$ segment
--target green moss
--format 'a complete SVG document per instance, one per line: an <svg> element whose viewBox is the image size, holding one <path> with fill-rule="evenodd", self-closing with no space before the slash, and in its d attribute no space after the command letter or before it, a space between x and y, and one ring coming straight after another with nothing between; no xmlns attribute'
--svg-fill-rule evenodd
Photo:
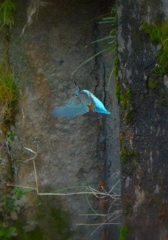
<svg viewBox="0 0 168 240"><path fill-rule="evenodd" d="M132 92L130 88L126 88L128 89L123 89L121 94L120 95L120 101L123 109L127 109L130 108L128 109L132 108L132 102L131 104L132 100Z"/></svg>
<svg viewBox="0 0 168 240"><path fill-rule="evenodd" d="M59 208L52 208L51 211L51 216L55 222L55 227L57 230L58 235L63 237L61 238L63 239L69 239L71 236L71 232L69 230L70 225L69 218L66 212Z"/></svg>
<svg viewBox="0 0 168 240"><path fill-rule="evenodd" d="M53 206L53 202L48 201L51 203L47 205L45 205L41 204L38 208L39 209L34 209L35 216L34 221L32 218L32 222L35 222L39 225L36 225L34 229L30 231L25 232L25 226L28 224L24 221L26 220L20 218L17 222L15 227L16 227L18 235L17 236L17 240L48 240L52 239L67 240L71 238L72 236L70 221L68 213L61 208L60 207L58 202L58 208L54 207Z"/></svg>
<svg viewBox="0 0 168 240"><path fill-rule="evenodd" d="M117 55L114 60L113 72L115 77L117 78L118 77L119 67L119 60Z"/></svg>
<svg viewBox="0 0 168 240"><path fill-rule="evenodd" d="M126 118L126 123L127 125L132 123L135 115L135 111L134 110L130 110L126 115L125 120Z"/></svg>
<svg viewBox="0 0 168 240"><path fill-rule="evenodd" d="M163 67L157 64L151 71L152 74L154 74L159 77L163 76L165 72Z"/></svg>
<svg viewBox="0 0 168 240"><path fill-rule="evenodd" d="M4 120L10 120L12 115L14 112L19 95L18 93L19 87L16 85L15 80L15 75L13 71L12 71L7 63L5 64L1 63L0 66L0 111L2 119L0 119L0 122Z"/></svg>
<svg viewBox="0 0 168 240"><path fill-rule="evenodd" d="M122 164L125 164L129 162L133 157L137 157L138 155L138 153L137 152L128 150L124 144L123 144L120 152L120 156Z"/></svg>
<svg viewBox="0 0 168 240"><path fill-rule="evenodd" d="M17 240L47 240L47 239L44 235L42 230L41 230L39 226L36 226L34 230L27 232L24 230L24 228L26 224L26 222L22 221L17 221L16 227L18 235L17 236Z"/></svg>
<svg viewBox="0 0 168 240"><path fill-rule="evenodd" d="M152 89L156 89L157 88L159 84L158 80L154 79L149 79L148 83L148 87Z"/></svg>
<svg viewBox="0 0 168 240"><path fill-rule="evenodd" d="M129 215L133 213L133 208L127 208L129 209L125 209L123 212L124 215Z"/></svg>
<svg viewBox="0 0 168 240"><path fill-rule="evenodd" d="M27 222L27 216L23 214L19 216L19 218L15 223L15 227L17 230L17 240L52 240L50 239L67 240L73 237L72 236L72 235L70 219L68 212L64 210L58 198L49 196L45 197L41 196L40 198L36 198L33 204L33 211L29 210L30 216L29 214L29 219ZM19 193L19 197L24 194L23 193L17 190L17 193Z"/></svg>
<svg viewBox="0 0 168 240"><path fill-rule="evenodd" d="M159 26L154 25L154 26L149 24L145 22L142 24L142 30L147 33L148 33L152 42L156 44L160 42L161 35L162 35L160 26L158 25Z"/></svg>
<svg viewBox="0 0 168 240"><path fill-rule="evenodd" d="M5 240L11 238L11 237L15 232L16 234L16 228L15 227L11 227L7 228L9 227L5 227L4 228L3 223L0 222L0 238L1 240Z"/></svg>
<svg viewBox="0 0 168 240"><path fill-rule="evenodd" d="M127 240L128 239L128 235L130 231L129 227L127 226L122 226L120 230L120 235L119 239L122 240Z"/></svg>
<svg viewBox="0 0 168 240"><path fill-rule="evenodd" d="M153 28L154 27L146 22L145 21L142 25L142 30L146 33L150 34L151 30L152 31Z"/></svg>
<svg viewBox="0 0 168 240"><path fill-rule="evenodd" d="M15 132L9 131L7 133L7 141L8 143L12 143L13 140L15 135Z"/></svg>
<svg viewBox="0 0 168 240"><path fill-rule="evenodd" d="M168 99L167 91L164 89L159 89L158 95L159 95L160 102L162 105L166 105L166 103Z"/></svg>
<svg viewBox="0 0 168 240"><path fill-rule="evenodd" d="M7 197L5 200L6 206L6 210L8 211L15 210L15 205L14 204L15 200L11 198Z"/></svg>
<svg viewBox="0 0 168 240"><path fill-rule="evenodd" d="M69 214L63 209L61 204L58 199L54 198L50 198L49 197L47 201L46 199L41 200L41 205L36 209L36 213L35 220L36 221L40 224L43 235L46 236L46 239L52 239L67 240L72 237L71 226ZM48 200L50 203L51 204L48 204ZM54 206L57 205L57 207ZM54 203L53 200L53 199L54 199Z"/></svg>
<svg viewBox="0 0 168 240"><path fill-rule="evenodd" d="M117 55L114 60L113 73L115 78L116 86L116 90L115 94L118 102L120 101L120 93L121 91L119 82L119 78L118 74L119 70L119 60Z"/></svg>
<svg viewBox="0 0 168 240"><path fill-rule="evenodd" d="M162 50L160 54L157 58L157 61L158 65L157 70L159 71L159 75L163 75L162 76L167 73L168 73L168 21L161 23L153 23L153 25L150 25L145 22L143 23L142 27L143 31L149 34L151 41L155 44L161 43L162 45Z"/></svg>
<svg viewBox="0 0 168 240"><path fill-rule="evenodd" d="M127 82L123 83L125 84L125 88L124 88L120 86L118 73L119 71L119 64L118 57L116 57L114 63L114 70L113 70L116 82L116 92L115 92L117 100L121 103L122 108L127 111L125 119L126 120L126 124L130 124L133 120L134 116L134 109L132 101L132 91L129 87Z"/></svg>

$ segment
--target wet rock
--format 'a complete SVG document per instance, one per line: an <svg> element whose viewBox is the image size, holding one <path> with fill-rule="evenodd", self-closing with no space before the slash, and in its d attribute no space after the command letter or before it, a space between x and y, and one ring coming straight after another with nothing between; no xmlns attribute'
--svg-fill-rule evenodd
<svg viewBox="0 0 168 240"><path fill-rule="evenodd" d="M168 75L164 75L164 83L167 88L168 88Z"/></svg>
<svg viewBox="0 0 168 240"><path fill-rule="evenodd" d="M27 203L28 202L26 198L22 198L20 199L16 199L14 203L14 204L16 207L20 207L20 208L25 206Z"/></svg>
<svg viewBox="0 0 168 240"><path fill-rule="evenodd" d="M14 220L18 220L18 216L16 211L11 211L10 214L11 219Z"/></svg>
<svg viewBox="0 0 168 240"><path fill-rule="evenodd" d="M35 229L37 225L37 223L35 222L30 222L28 223L27 224L27 225L23 227L24 231L26 232L30 232L34 230L35 230Z"/></svg>

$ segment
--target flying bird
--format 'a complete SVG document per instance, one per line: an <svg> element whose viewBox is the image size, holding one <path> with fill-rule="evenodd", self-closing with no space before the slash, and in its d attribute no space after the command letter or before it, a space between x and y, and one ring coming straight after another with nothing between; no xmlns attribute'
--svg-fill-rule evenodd
<svg viewBox="0 0 168 240"><path fill-rule="evenodd" d="M86 113L91 112L94 114L102 113L103 114L112 114L108 111L107 111L103 103L89 91L88 90L84 90L80 91L79 87L78 87L75 82L75 87L73 93L74 91L75 96L67 101L66 101L64 106L61 106L56 108L52 111L52 115L55 117L62 117L68 118L75 117L79 115L82 115Z"/></svg>

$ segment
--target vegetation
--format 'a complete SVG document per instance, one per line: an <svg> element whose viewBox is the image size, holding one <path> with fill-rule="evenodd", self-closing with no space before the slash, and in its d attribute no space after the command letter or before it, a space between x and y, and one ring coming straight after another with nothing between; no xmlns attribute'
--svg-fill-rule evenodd
<svg viewBox="0 0 168 240"><path fill-rule="evenodd" d="M5 199L6 206L5 204L5 207L8 212L12 210L15 210L15 204L14 206L15 200L15 199L8 197Z"/></svg>
<svg viewBox="0 0 168 240"><path fill-rule="evenodd" d="M16 6L13 2L12 0L5 0L1 3L0 4L0 23L1 29L3 26L7 26L11 28L14 24L14 11L16 10Z"/></svg>
<svg viewBox="0 0 168 240"><path fill-rule="evenodd" d="M29 189L24 189L20 188L16 188L14 189L15 193L17 199L22 198L24 195L25 197L25 194L33 190Z"/></svg>
<svg viewBox="0 0 168 240"><path fill-rule="evenodd" d="M132 93L131 88L127 87L126 83L125 86L125 88L122 87L122 89L119 85L119 80L118 82L118 90L119 94L118 98L120 101L121 105L124 110L126 110L125 118L126 124L130 124L133 120L135 112L132 100Z"/></svg>
<svg viewBox="0 0 168 240"><path fill-rule="evenodd" d="M112 71L114 75L116 84L116 90L115 94L118 102L120 102L123 109L127 111L125 118L126 122L126 124L130 124L132 121L134 117L134 109L132 101L132 92L127 83L124 83L125 87L125 88L120 86L118 72L119 74L119 60L117 54L117 37L116 40L116 45L115 43L116 49L115 48L116 53L116 57L115 55L113 70Z"/></svg>
<svg viewBox="0 0 168 240"><path fill-rule="evenodd" d="M133 212L133 208L131 207L127 209L126 208L123 212L123 215L127 216L125 215L131 215Z"/></svg>
<svg viewBox="0 0 168 240"><path fill-rule="evenodd" d="M0 64L0 122L2 122L5 120L11 120L12 115L14 112L18 98L18 87L17 85L16 87L14 71L13 73L8 65L9 64Z"/></svg>
<svg viewBox="0 0 168 240"><path fill-rule="evenodd" d="M132 92L130 88L125 88L127 89L123 89L122 93L120 94L120 98L121 104L123 109L127 109L128 107L132 107L131 100L132 96Z"/></svg>
<svg viewBox="0 0 168 240"><path fill-rule="evenodd" d="M158 57L157 58L157 63L158 63L155 68L156 68L155 71L160 75L158 76L162 76L167 73L168 73L168 21L165 21L167 22L159 23L155 22L151 25L145 22L143 23L142 27L143 31L149 34L151 41L155 44L159 44L160 42L162 46L162 50L159 53Z"/></svg>
<svg viewBox="0 0 168 240"><path fill-rule="evenodd" d="M148 83L148 87L152 89L156 89L157 88L159 84L158 80L154 79L149 79Z"/></svg>
<svg viewBox="0 0 168 240"><path fill-rule="evenodd" d="M14 188L11 192L10 189L7 193L7 190L4 195L3 199L1 199L1 209L3 212L3 216L1 216L0 229L0 239L5 240L13 236L17 231L17 234L20 234L20 230L18 226L19 224L19 220L16 224L15 222L15 227L6 227L11 225L11 221L9 220L11 215L11 211L16 211L15 201L18 199L24 198L24 199L26 198L25 194L33 190L30 189ZM17 239L39 239L37 238L18 238L20 237L19 235ZM25 224L23 219L22 224ZM43 238L38 238L41 239Z"/></svg>
<svg viewBox="0 0 168 240"><path fill-rule="evenodd" d="M15 81L14 73L10 68L8 61L9 57L5 52L2 60L1 58L0 65L0 124L4 122L6 120L11 120L11 117L14 111L18 97L18 90L16 86ZM10 29L14 24L14 13L16 9L16 6L13 0L1 0L0 3L0 28L6 26ZM9 49L6 49L6 53L7 51Z"/></svg>
<svg viewBox="0 0 168 240"><path fill-rule="evenodd" d="M120 238L118 239L123 240L127 240L128 239L128 235L130 231L128 226L122 226L120 230Z"/></svg>
<svg viewBox="0 0 168 240"><path fill-rule="evenodd" d="M9 132L11 131L7 132L7 142L10 143L12 142L15 134L15 132Z"/></svg>
<svg viewBox="0 0 168 240"><path fill-rule="evenodd" d="M89 62L97 57L97 56L106 52L116 52L117 46L116 26L117 22L117 17L115 16L113 17L112 15L116 15L116 11L115 8L112 8L112 10L110 14L111 16L103 18L99 23L100 24L111 24L112 29L109 34L110 35L103 37L105 38L99 39L97 40L92 42L92 44L96 44L102 42L108 41L107 43L108 47L100 51L84 61L84 62L81 63L73 73L73 74L77 72L79 68L80 68ZM113 69L110 75L111 76L113 71Z"/></svg>
<svg viewBox="0 0 168 240"><path fill-rule="evenodd" d="M135 112L133 108L127 112L125 118L127 126L128 125L132 123L135 115Z"/></svg>
<svg viewBox="0 0 168 240"><path fill-rule="evenodd" d="M0 235L1 239L6 240L4 239L9 239L15 232L16 234L16 229L17 228L13 227L8 228L3 226L3 223L0 222Z"/></svg>
<svg viewBox="0 0 168 240"><path fill-rule="evenodd" d="M134 157L138 156L138 153L137 152L128 150L124 144L123 144L120 152L120 156L122 164L126 164L128 161Z"/></svg>
<svg viewBox="0 0 168 240"><path fill-rule="evenodd" d="M166 105L168 100L167 93L163 84L161 84L163 81L163 76L168 73L168 21L161 22L156 20L156 21L151 24L144 22L142 26L143 31L148 34L153 44L161 44L162 48L157 52L156 61L155 67L151 70L151 77L148 82L148 87L153 90L154 90L157 95L158 95L160 102L161 105Z"/></svg>
<svg viewBox="0 0 168 240"><path fill-rule="evenodd" d="M114 60L113 73L115 78L116 84L116 90L115 94L118 102L120 102L120 93L121 91L119 83L119 78L118 74L119 70L119 60L117 55Z"/></svg>

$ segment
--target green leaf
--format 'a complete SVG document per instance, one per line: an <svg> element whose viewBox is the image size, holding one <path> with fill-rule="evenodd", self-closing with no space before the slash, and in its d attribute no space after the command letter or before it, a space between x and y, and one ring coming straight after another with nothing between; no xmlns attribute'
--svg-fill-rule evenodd
<svg viewBox="0 0 168 240"><path fill-rule="evenodd" d="M10 238L13 234L14 233L16 232L16 228L14 227L12 227L8 229L7 228L5 236L8 238Z"/></svg>
<svg viewBox="0 0 168 240"><path fill-rule="evenodd" d="M103 18L102 20L116 20L116 17L105 17L107 18Z"/></svg>
<svg viewBox="0 0 168 240"><path fill-rule="evenodd" d="M0 237L5 236L5 230L0 230Z"/></svg>
<svg viewBox="0 0 168 240"><path fill-rule="evenodd" d="M91 44L100 42L110 39L114 38L113 39L117 37L115 36L107 36L107 37L100 39L99 39L90 43L93 43Z"/></svg>

